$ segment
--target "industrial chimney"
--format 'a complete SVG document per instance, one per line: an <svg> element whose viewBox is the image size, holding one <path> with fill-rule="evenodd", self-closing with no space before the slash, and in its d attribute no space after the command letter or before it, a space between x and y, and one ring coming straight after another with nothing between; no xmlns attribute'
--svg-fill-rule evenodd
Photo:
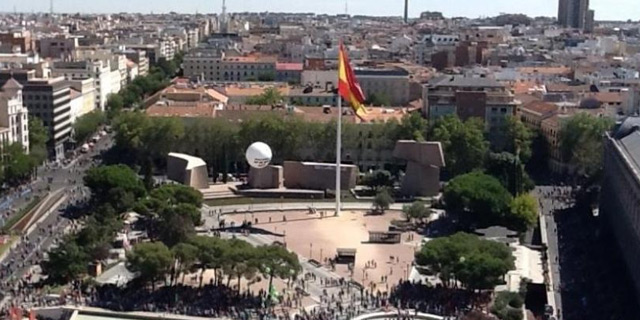
<svg viewBox="0 0 640 320"><path fill-rule="evenodd" d="M404 23L407 24L408 22L408 0L405 0L404 13Z"/></svg>

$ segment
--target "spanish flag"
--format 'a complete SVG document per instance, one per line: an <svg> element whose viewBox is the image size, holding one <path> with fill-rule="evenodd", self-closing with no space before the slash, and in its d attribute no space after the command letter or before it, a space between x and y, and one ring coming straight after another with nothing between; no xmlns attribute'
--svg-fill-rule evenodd
<svg viewBox="0 0 640 320"><path fill-rule="evenodd" d="M340 96L349 102L355 114L362 119L362 117L366 112L364 105L365 98L361 88L350 65L348 56L344 46L341 42L340 44L339 53L339 72L338 91Z"/></svg>

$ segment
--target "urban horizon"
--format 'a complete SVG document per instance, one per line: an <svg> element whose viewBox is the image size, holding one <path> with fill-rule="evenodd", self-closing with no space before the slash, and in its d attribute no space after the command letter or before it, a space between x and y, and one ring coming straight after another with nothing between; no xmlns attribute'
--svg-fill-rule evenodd
<svg viewBox="0 0 640 320"><path fill-rule="evenodd" d="M219 0L203 6L203 1L193 1L189 4L184 4L179 7L163 1L152 10L144 10L137 5L116 0L105 6L104 1L93 2L91 8L60 0L51 3L43 0L41 5L28 5L16 0L9 0L5 7L0 12L4 14L19 13L34 13L45 14L50 12L52 5L54 14L116 14L120 13L139 14L167 14L171 13L186 14L199 14L212 15L221 13L222 1ZM523 14L533 18L540 17L552 18L557 16L557 0L544 0L537 5L521 4L517 6L492 4L479 8L471 4L465 5L469 0L456 0L462 3L459 7L454 8L450 6L434 4L429 6L422 4L413 4L410 0L408 11L410 19L418 18L422 12L431 11L442 12L445 17L454 18L482 19L507 14ZM380 13L376 6L362 6L361 1L347 0L333 0L334 4L320 7L309 5L283 5L282 1L274 6L267 7L260 5L243 4L239 6L232 3L227 3L227 10L228 14L257 13L272 13L276 14L289 13L293 14L340 15L347 13L352 16L383 17L403 17L403 1L398 1L396 9ZM620 5L614 6L601 0L591 3L590 7L596 11L595 21L640 21L640 9L634 17L633 10L619 10L627 3L632 4L633 0L616 0ZM381 6L387 8L390 6Z"/></svg>

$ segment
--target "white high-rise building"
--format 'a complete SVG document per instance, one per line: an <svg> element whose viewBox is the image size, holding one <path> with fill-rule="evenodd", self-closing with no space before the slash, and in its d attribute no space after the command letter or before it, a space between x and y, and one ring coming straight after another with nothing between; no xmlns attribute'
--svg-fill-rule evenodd
<svg viewBox="0 0 640 320"><path fill-rule="evenodd" d="M23 146L25 152L29 153L28 116L28 109L23 105L22 86L15 79L11 78L0 88L0 145L19 143Z"/></svg>

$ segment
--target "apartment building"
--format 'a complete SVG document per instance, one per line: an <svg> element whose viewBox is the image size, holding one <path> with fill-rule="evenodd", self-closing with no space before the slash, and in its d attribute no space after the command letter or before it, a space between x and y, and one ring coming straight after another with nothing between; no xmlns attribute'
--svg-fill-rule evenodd
<svg viewBox="0 0 640 320"><path fill-rule="evenodd" d="M484 119L487 128L491 129L500 127L507 116L515 116L520 103L508 87L492 79L467 77L456 75L446 75L435 78L423 87L423 113L432 121L439 117L451 114L457 114L462 120L474 117Z"/></svg>
<svg viewBox="0 0 640 320"><path fill-rule="evenodd" d="M356 69L355 74L366 97L370 98L374 95L382 98L388 99L390 106L404 106L408 104L410 100L410 94L409 73L403 69L397 68L395 69Z"/></svg>
<svg viewBox="0 0 640 320"><path fill-rule="evenodd" d="M44 58L65 59L73 56L75 49L79 46L77 37L73 37L59 36L60 37L48 38L42 38L36 41L39 54Z"/></svg>
<svg viewBox="0 0 640 320"><path fill-rule="evenodd" d="M24 30L18 30L16 31L12 31L0 33L0 53L27 53L34 50L34 42L30 31Z"/></svg>
<svg viewBox="0 0 640 320"><path fill-rule="evenodd" d="M119 70L112 71L109 61L97 60L91 61L86 59L85 61L69 62L58 61L53 63L52 72L53 76L57 77L61 76L69 80L86 79L90 78L94 80L95 94L96 98L95 103L97 109L104 111L107 99L109 94L118 92L121 87L121 75Z"/></svg>
<svg viewBox="0 0 640 320"><path fill-rule="evenodd" d="M149 61L146 54L146 51L138 50L133 50L125 50L121 52L127 59L132 61L137 64L138 68L138 76L144 76L148 75L149 71Z"/></svg>
<svg viewBox="0 0 640 320"><path fill-rule="evenodd" d="M24 85L23 92L23 101L29 112L29 115L40 118L44 126L49 131L49 140L47 144L49 155L52 159L58 160L65 158L65 145L69 140L72 131L71 112L71 89L69 85L63 77L48 79L31 79Z"/></svg>
<svg viewBox="0 0 640 320"><path fill-rule="evenodd" d="M9 79L0 89L0 147L6 144L20 143L26 152L29 153L29 143L28 112L26 107L24 106L22 92L23 86L14 79Z"/></svg>
<svg viewBox="0 0 640 320"><path fill-rule="evenodd" d="M222 54L212 51L196 51L190 53L184 57L184 75L187 77L199 77L205 81L271 81L275 80L276 74L276 58L269 56L228 57Z"/></svg>
<svg viewBox="0 0 640 320"><path fill-rule="evenodd" d="M79 117L96 110L96 90L93 79L89 78L87 79L65 80L72 90L71 95L72 96L71 103L71 118L72 124Z"/></svg>

